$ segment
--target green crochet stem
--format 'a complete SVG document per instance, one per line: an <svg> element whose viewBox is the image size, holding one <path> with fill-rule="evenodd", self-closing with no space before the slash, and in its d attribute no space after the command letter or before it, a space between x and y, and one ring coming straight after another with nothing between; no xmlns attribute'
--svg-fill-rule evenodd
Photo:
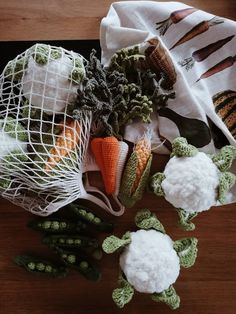
<svg viewBox="0 0 236 314"><path fill-rule="evenodd" d="M177 294L173 286L171 285L169 288L164 291L160 293L156 293L152 294L151 299L157 302L161 302L165 303L173 310L179 308L180 304L180 298Z"/></svg>
<svg viewBox="0 0 236 314"><path fill-rule="evenodd" d="M178 210L177 208L177 212L179 216L179 225L182 229L187 231L191 231L195 229L195 225L190 221L197 216L197 213L189 213L187 212L183 209L179 208Z"/></svg>
<svg viewBox="0 0 236 314"><path fill-rule="evenodd" d="M194 265L197 255L197 245L198 241L196 238L192 237L193 238L185 238L178 240L174 242L174 248L176 251L179 257L180 261L180 265L185 268L188 268Z"/></svg>
<svg viewBox="0 0 236 314"><path fill-rule="evenodd" d="M158 196L165 196L164 190L163 189L161 185L161 184L165 178L165 175L163 173L157 172L149 179L149 190Z"/></svg>
<svg viewBox="0 0 236 314"><path fill-rule="evenodd" d="M161 223L157 218L155 214L150 212L148 209L144 209L138 212L137 213L135 217L135 222L138 228L146 230L150 229L154 229L160 232L165 233L165 231L164 227Z"/></svg>
<svg viewBox="0 0 236 314"><path fill-rule="evenodd" d="M220 174L219 183L219 194L218 199L222 205L223 204L224 204L226 200L227 195L230 189L232 188L236 181L236 176L232 173L228 172L224 172Z"/></svg>
<svg viewBox="0 0 236 314"><path fill-rule="evenodd" d="M186 139L182 137L177 137L172 143L172 151L171 158L172 156L183 157L191 157L195 156L198 152L198 149L192 145L188 144L187 140Z"/></svg>
<svg viewBox="0 0 236 314"><path fill-rule="evenodd" d="M121 239L113 235L106 238L103 242L102 247L105 253L109 254L113 253L119 249L125 246L126 246L131 243L131 241L130 232L126 232L122 237Z"/></svg>
<svg viewBox="0 0 236 314"><path fill-rule="evenodd" d="M229 145L227 145L221 149L220 153L217 154L212 156L212 160L221 172L228 171L230 168L234 159L236 158L236 147Z"/></svg>
<svg viewBox="0 0 236 314"><path fill-rule="evenodd" d="M119 308L123 308L125 304L129 303L131 300L134 294L134 289L130 284L124 277L123 274L121 274L118 281L121 287L119 288L114 289L112 294L112 298L115 303Z"/></svg>

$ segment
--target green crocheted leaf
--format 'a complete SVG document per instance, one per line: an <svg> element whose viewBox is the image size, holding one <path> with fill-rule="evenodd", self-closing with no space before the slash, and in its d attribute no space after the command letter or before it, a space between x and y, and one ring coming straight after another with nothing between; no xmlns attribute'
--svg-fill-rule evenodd
<svg viewBox="0 0 236 314"><path fill-rule="evenodd" d="M198 153L198 149L192 145L188 144L188 143L186 139L182 137L177 137L172 143L172 151L171 158L172 156L183 157L190 157L194 156Z"/></svg>
<svg viewBox="0 0 236 314"><path fill-rule="evenodd" d="M26 130L21 124L16 122L16 120L10 117L8 117L4 127L4 132L6 133L13 138L17 139L21 141L27 141L28 135ZM1 124L3 125L2 121Z"/></svg>
<svg viewBox="0 0 236 314"><path fill-rule="evenodd" d="M181 209L177 209L177 210L179 217L179 225L182 229L187 231L191 231L195 229L195 225L191 222L192 219L197 216L197 213L187 213L185 210Z"/></svg>
<svg viewBox="0 0 236 314"><path fill-rule="evenodd" d="M119 288L115 288L117 289L113 290L112 297L114 301L119 308L123 308L125 304L129 303L131 300L134 294L134 290L127 280L126 281L122 275L121 275L119 279L119 284L122 286Z"/></svg>
<svg viewBox="0 0 236 314"><path fill-rule="evenodd" d="M77 57L75 60L74 68L73 69L70 76L69 75L69 80L71 80L73 84L80 84L84 78L85 76L85 71L82 59L83 58Z"/></svg>
<svg viewBox="0 0 236 314"><path fill-rule="evenodd" d="M105 253L110 254L123 247L131 243L131 239L130 234L128 231L121 239L113 235L106 238L103 242L102 247Z"/></svg>
<svg viewBox="0 0 236 314"><path fill-rule="evenodd" d="M180 259L180 265L185 268L188 268L194 265L197 255L197 245L198 241L196 238L192 237L190 238L183 238L174 242L174 248L176 251Z"/></svg>
<svg viewBox="0 0 236 314"><path fill-rule="evenodd" d="M149 190L158 196L165 196L164 190L163 189L161 185L161 184L165 178L165 175L163 173L157 172L159 173L156 173L152 176L151 177L149 181Z"/></svg>
<svg viewBox="0 0 236 314"><path fill-rule="evenodd" d="M228 191L232 188L236 181L236 177L233 173L227 172L225 172L220 175L219 184L219 195L218 200L219 198L220 203L224 204L226 200L226 198Z"/></svg>
<svg viewBox="0 0 236 314"><path fill-rule="evenodd" d="M137 212L136 216L135 217L135 222L138 228L143 229L147 230L150 229L154 229L160 232L165 233L165 230L163 226L154 213L151 213L148 209L144 209L142 210Z"/></svg>
<svg viewBox="0 0 236 314"><path fill-rule="evenodd" d="M157 302L163 302L167 304L170 308L174 310L175 309L179 308L180 304L180 298L177 294L173 286L171 285L169 288L160 293L156 293L152 294L151 299Z"/></svg>
<svg viewBox="0 0 236 314"><path fill-rule="evenodd" d="M231 166L233 161L236 157L236 147L229 145L227 145L221 149L220 153L217 154L212 156L212 160L218 168L219 170L223 172L229 170Z"/></svg>
<svg viewBox="0 0 236 314"><path fill-rule="evenodd" d="M132 192L133 184L134 184L136 177L136 169L138 165L138 161L137 154L136 152L133 152L127 163L122 179L119 195L119 198L121 202L125 207L129 208L133 207L136 202L142 199L143 193L147 184L148 178L149 178L150 170L152 159L152 155L150 156L145 169L140 179L139 184L137 188L133 194Z"/></svg>

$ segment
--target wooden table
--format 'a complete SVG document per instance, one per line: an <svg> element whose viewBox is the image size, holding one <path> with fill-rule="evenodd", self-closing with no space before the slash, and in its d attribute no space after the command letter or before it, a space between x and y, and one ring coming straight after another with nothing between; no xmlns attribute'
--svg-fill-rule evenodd
<svg viewBox="0 0 236 314"><path fill-rule="evenodd" d="M99 283L90 283L74 272L70 273L66 279L60 280L47 279L33 276L16 267L12 261L14 256L21 252L32 251L48 255L47 249L40 244L40 235L26 228L27 221L31 218L30 214L2 199L0 203L1 214L0 227L0 313L19 314L33 314L120 313L111 300L111 291L115 287L118 273L118 255L105 256L101 263L102 279ZM188 314L214 314L218 313L231 314L236 313L236 234L235 227L236 223L235 204L222 207L214 208L209 212L201 214L196 220L197 230L190 234L199 238L199 252L197 262L192 269L182 270L180 277L175 286L181 298L181 308L175 313ZM108 0L85 1L77 0L37 0L33 1L21 0L0 0L0 40L6 41L11 40L81 39L95 39L99 37L99 24L102 17L106 15L109 6L112 1ZM168 233L175 239L191 235L176 228L177 215L171 206L163 200L146 194L145 200L139 203L135 209L128 210L123 217L116 219L111 218L118 224L115 234L120 235L130 228L134 229L133 217L136 210L140 208L147 207L157 212L159 218L166 227ZM213 1L199 0L191 1L184 1L189 4L218 15L236 19L236 2L232 0L217 0ZM122 312L131 314L168 313L172 312L165 305L152 302L148 296L137 294L134 299ZM156 157L153 167L153 171L162 170L166 158ZM95 174L94 181L99 183L99 177Z"/></svg>

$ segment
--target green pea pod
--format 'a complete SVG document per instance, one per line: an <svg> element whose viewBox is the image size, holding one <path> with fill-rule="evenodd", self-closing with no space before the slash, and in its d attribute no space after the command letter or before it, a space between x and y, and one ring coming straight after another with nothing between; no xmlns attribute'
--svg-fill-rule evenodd
<svg viewBox="0 0 236 314"><path fill-rule="evenodd" d="M74 234L73 235L63 234L59 234L55 235L48 235L43 238L42 242L45 244L49 245L50 247L54 247L56 246L61 248L70 249L91 248L98 248L98 243L96 239Z"/></svg>
<svg viewBox="0 0 236 314"><path fill-rule="evenodd" d="M70 220L67 220L59 218L42 218L31 221L28 225L28 226L35 230L40 231L47 233L53 233L51 234L60 233L75 233L83 231L87 226L84 222L78 221L74 222Z"/></svg>
<svg viewBox="0 0 236 314"><path fill-rule="evenodd" d="M14 260L16 264L22 267L26 270L30 272L35 274L49 276L49 277L58 278L65 277L67 274L67 268L64 266L59 266L51 262L34 256L26 255L18 255L20 256L16 256Z"/></svg>
<svg viewBox="0 0 236 314"><path fill-rule="evenodd" d="M91 211L87 208L83 206L72 203L66 206L71 210L72 214L73 213L80 219L95 227L98 230L104 232L111 233L114 229L114 225L111 223L103 221L101 218L96 215Z"/></svg>
<svg viewBox="0 0 236 314"><path fill-rule="evenodd" d="M77 253L70 251L63 250L59 248L56 248L59 255L62 260L65 264L66 265L72 268L73 268L79 272L87 279L93 281L97 281L101 278L101 274L99 270L91 263L85 258L81 256Z"/></svg>

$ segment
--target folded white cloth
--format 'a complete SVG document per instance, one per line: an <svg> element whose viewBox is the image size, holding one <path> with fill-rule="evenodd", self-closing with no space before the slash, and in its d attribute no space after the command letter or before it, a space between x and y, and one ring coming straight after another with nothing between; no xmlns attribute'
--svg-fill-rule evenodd
<svg viewBox="0 0 236 314"><path fill-rule="evenodd" d="M177 79L173 87L176 93L176 98L168 101L168 106L153 116L151 127L153 131L153 146L157 146L160 140L159 136L171 142L178 136L183 136L191 139L191 143L204 152L214 153L224 144L230 144L236 146L236 78L235 74L236 62L236 22L223 18L218 17L203 11L178 2L127 1L123 2L116 2L112 4L107 15L101 22L100 37L102 52L102 64L108 65L111 57L116 51L122 48L138 45L143 50L144 43L155 37L174 64ZM140 123L126 127L125 139L134 142L143 131L144 124ZM161 146L155 150L159 153L170 153L165 147ZM236 174L236 162L231 170ZM236 187L233 192L236 201Z"/></svg>

